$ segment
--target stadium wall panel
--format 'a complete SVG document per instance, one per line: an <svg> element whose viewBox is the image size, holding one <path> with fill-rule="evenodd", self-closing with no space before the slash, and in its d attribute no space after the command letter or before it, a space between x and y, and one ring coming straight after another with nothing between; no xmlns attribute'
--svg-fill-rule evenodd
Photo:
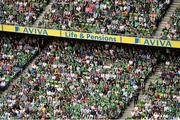
<svg viewBox="0 0 180 120"><path fill-rule="evenodd" d="M0 23L0 31L2 31L2 25Z"/></svg>
<svg viewBox="0 0 180 120"><path fill-rule="evenodd" d="M161 40L160 39L148 38L130 37L121 36L111 35L102 34L88 33L79 32L69 31L58 30L39 28L31 27L27 27L8 25L0 25L0 31L11 32L29 34L39 35L50 36L61 37L70 38L87 40L102 41L107 42L122 43L139 45L152 46L160 47L173 48L180 48L180 41Z"/></svg>

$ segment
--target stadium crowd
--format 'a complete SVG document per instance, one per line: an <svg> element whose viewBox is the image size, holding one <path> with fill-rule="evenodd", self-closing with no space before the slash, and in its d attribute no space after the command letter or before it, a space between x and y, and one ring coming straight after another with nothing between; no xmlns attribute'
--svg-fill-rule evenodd
<svg viewBox="0 0 180 120"><path fill-rule="evenodd" d="M84 0L53 0L51 8L46 12L42 19L38 23L38 27L44 28L48 28L61 30L76 31L85 32L106 34L117 35L136 36L141 37L151 37L157 28L158 25L172 1L173 0L144 0L146 1L138 0ZM31 26L38 18L40 14L49 3L49 0L0 0L0 23L5 24L25 26ZM172 15L170 20L164 28L162 34L158 37L161 39L176 40L180 40L179 28L179 20L180 8L176 8L178 9Z"/></svg>
<svg viewBox="0 0 180 120"><path fill-rule="evenodd" d="M71 41L57 41L59 42L54 42L46 47L26 74L25 72L21 77L17 84L13 86L11 90L3 96L1 96L0 103L0 115L1 119L7 119L11 118L20 119L24 118L27 119L50 119L52 118L56 119L79 118L83 119L114 118L119 118L131 100L133 96L144 84L146 78L151 72L157 61L156 59L157 55L152 53L151 51L132 48L121 47L117 45L112 44Z"/></svg>
<svg viewBox="0 0 180 120"><path fill-rule="evenodd" d="M38 51L38 47L36 41L32 39L33 40L30 40L27 38L22 39L22 38L11 36L10 37L9 34L6 36L2 36L0 35L0 56L0 90L4 90L5 88L15 77L25 66L33 57L37 52Z"/></svg>
<svg viewBox="0 0 180 120"><path fill-rule="evenodd" d="M142 119L155 120L159 119L168 120L178 120L180 117L180 98L179 94L180 72L180 57L174 56L170 59L170 60L163 64L161 70L160 74L154 82L149 85L149 89L146 92L143 98L139 103L134 109L131 113L132 117L132 119Z"/></svg>
<svg viewBox="0 0 180 120"><path fill-rule="evenodd" d="M180 40L180 7L178 8L177 8L175 12L171 15L170 20L166 25L163 30L162 35L161 33L160 39L176 40Z"/></svg>
<svg viewBox="0 0 180 120"><path fill-rule="evenodd" d="M1 0L0 3L0 23L5 24L16 25L25 26L29 26L33 24L37 19L40 14L43 10L46 5L48 4L49 0Z"/></svg>
<svg viewBox="0 0 180 120"><path fill-rule="evenodd" d="M169 6L172 1L170 0L113 0L54 0L54 2L51 9L44 14L43 20L39 22L39 26L41 27L57 29L76 31L87 32L107 34L114 34L132 36L151 37L153 33L157 28L157 24L158 25L166 10Z"/></svg>

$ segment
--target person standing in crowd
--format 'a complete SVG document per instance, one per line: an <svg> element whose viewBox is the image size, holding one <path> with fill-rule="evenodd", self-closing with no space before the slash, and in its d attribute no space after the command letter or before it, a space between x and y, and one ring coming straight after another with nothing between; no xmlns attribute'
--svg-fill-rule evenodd
<svg viewBox="0 0 180 120"><path fill-rule="evenodd" d="M139 92L136 92L133 97L134 104L134 108L138 102L139 94Z"/></svg>

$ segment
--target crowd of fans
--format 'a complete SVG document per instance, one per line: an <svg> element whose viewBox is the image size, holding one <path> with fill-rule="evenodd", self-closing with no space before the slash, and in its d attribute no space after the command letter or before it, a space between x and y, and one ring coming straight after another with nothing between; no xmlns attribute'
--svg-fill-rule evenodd
<svg viewBox="0 0 180 120"><path fill-rule="evenodd" d="M179 120L180 116L180 98L179 93L180 73L180 57L174 56L173 56L170 61L168 61L164 64L162 66L160 74L154 82L149 85L149 89L146 92L143 98L139 103L134 109L131 113L132 117L132 119L137 119L156 120Z"/></svg>
<svg viewBox="0 0 180 120"><path fill-rule="evenodd" d="M0 115L1 119L7 119L11 118L20 119L56 119L79 118L84 119L113 118L119 118L136 92L143 86L146 78L151 72L157 61L156 59L157 55L147 50L142 50L134 48L122 47L117 45L111 44L87 42L67 41L57 41L59 42L54 42L46 47L32 66L27 72L23 74L17 84L13 86L11 90L3 96L1 96L0 103Z"/></svg>
<svg viewBox="0 0 180 120"><path fill-rule="evenodd" d="M25 26L29 26L33 24L37 19L40 14L43 10L46 5L48 4L49 0L0 0L0 23L5 24L16 25Z"/></svg>
<svg viewBox="0 0 180 120"><path fill-rule="evenodd" d="M133 36L148 37L152 37L153 32L157 29L157 26L165 12L172 0L54 0L54 2L51 9L44 14L43 20L39 22L39 26L47 28L59 29L66 30L97 33L108 34L113 34Z"/></svg>
<svg viewBox="0 0 180 120"><path fill-rule="evenodd" d="M85 32L106 34L119 35L133 36L146 37L151 37L157 28L158 25L172 1L173 0L111 0L52 0L52 5L50 9L46 12L42 19L38 23L38 27L55 29L60 30L76 31ZM31 26L38 18L40 14L49 3L49 0L0 0L0 23L5 24L25 26ZM178 8L172 16L170 20L164 29L162 35L161 33L160 39L180 40L179 28L180 28L179 22L180 8Z"/></svg>
<svg viewBox="0 0 180 120"><path fill-rule="evenodd" d="M6 89L5 88L15 77L25 66L26 64L30 62L30 61L37 52L38 50L37 44L35 40L30 40L27 38L22 39L22 38L10 36L9 35L7 36L1 36L0 41L0 78L0 90Z"/></svg>
<svg viewBox="0 0 180 120"><path fill-rule="evenodd" d="M180 40L180 6L179 9L178 7L172 15L171 14L170 20L166 26L164 27L163 32L160 37L160 39L176 40Z"/></svg>
<svg viewBox="0 0 180 120"><path fill-rule="evenodd" d="M126 108L132 99L144 86L147 76L151 74L159 56L158 52L154 53L151 51L143 49L123 47L119 45L111 44L87 42L67 41L62 40L52 42L44 48L36 60L26 73L21 76L16 84L12 86L11 90L0 97L0 119L67 119L71 118L78 119L95 119L106 118L115 119L120 118ZM38 26L53 29L96 33L146 37L152 37L158 25L166 10L172 2L171 0L54 0L51 9L44 14L42 21L39 21ZM179 88L178 88L180 76L180 58L175 56L162 67L161 73L154 83L150 84L149 89L145 93L144 99L140 101L131 113L130 119L175 119L179 118ZM0 35L0 90L4 90L9 84L27 65L39 51L39 45L36 38L32 37L24 37ZM13 25L30 26L35 22L42 11L49 2L49 0L0 0L0 23ZM171 17L169 22L161 34L160 39L176 40L180 40L179 29L180 8L179 7Z"/></svg>

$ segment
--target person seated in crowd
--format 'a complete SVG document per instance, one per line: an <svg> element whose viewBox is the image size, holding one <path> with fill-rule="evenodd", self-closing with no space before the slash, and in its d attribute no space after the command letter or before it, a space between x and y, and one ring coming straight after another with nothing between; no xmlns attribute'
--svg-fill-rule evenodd
<svg viewBox="0 0 180 120"><path fill-rule="evenodd" d="M10 36L9 35L5 36L3 35L0 39L0 47L1 45L0 52L0 90L4 90L4 88L8 85L10 81L12 81L15 77L25 66L33 57L37 52L38 51L38 47L35 39L31 39L31 40L27 38L23 38L23 39L18 37Z"/></svg>
<svg viewBox="0 0 180 120"><path fill-rule="evenodd" d="M180 111L179 105L180 103L179 89L180 71L180 57L174 56L171 59L162 65L161 71L159 75L156 79L155 81L151 82L151 83L148 90L146 92L145 96L133 110L131 113L132 117L132 119L140 119L157 120L161 119L166 120L178 120L180 117L179 113Z"/></svg>
<svg viewBox="0 0 180 120"><path fill-rule="evenodd" d="M11 90L3 96L1 96L0 103L1 103L0 110L0 114L2 119L14 118L21 119L70 119L91 119L110 118L115 119L120 117L134 95L134 93L141 88L141 84L151 72L156 62L156 56L151 54L153 52L146 50L144 51L140 49L122 47L118 45L101 43L88 42L66 41L56 41L47 46L25 74L23 74L17 84L13 86Z"/></svg>
<svg viewBox="0 0 180 120"><path fill-rule="evenodd" d="M40 14L46 5L48 4L49 0L1 0L0 3L0 23L3 24L17 25L24 26L28 26L33 25L33 24L37 19Z"/></svg>
<svg viewBox="0 0 180 120"><path fill-rule="evenodd" d="M163 29L163 31L160 37L160 39L175 40L180 40L180 6L179 9L178 7L172 15L171 14L170 20Z"/></svg>
<svg viewBox="0 0 180 120"><path fill-rule="evenodd" d="M50 10L46 12L42 20L43 21L39 21L39 26L42 27L56 29L85 32L95 33L108 34L135 36L146 37L151 37L155 30L156 30L161 18L165 14L165 10L167 9L171 2L171 0L144 0L146 1L140 0L55 0Z"/></svg>

